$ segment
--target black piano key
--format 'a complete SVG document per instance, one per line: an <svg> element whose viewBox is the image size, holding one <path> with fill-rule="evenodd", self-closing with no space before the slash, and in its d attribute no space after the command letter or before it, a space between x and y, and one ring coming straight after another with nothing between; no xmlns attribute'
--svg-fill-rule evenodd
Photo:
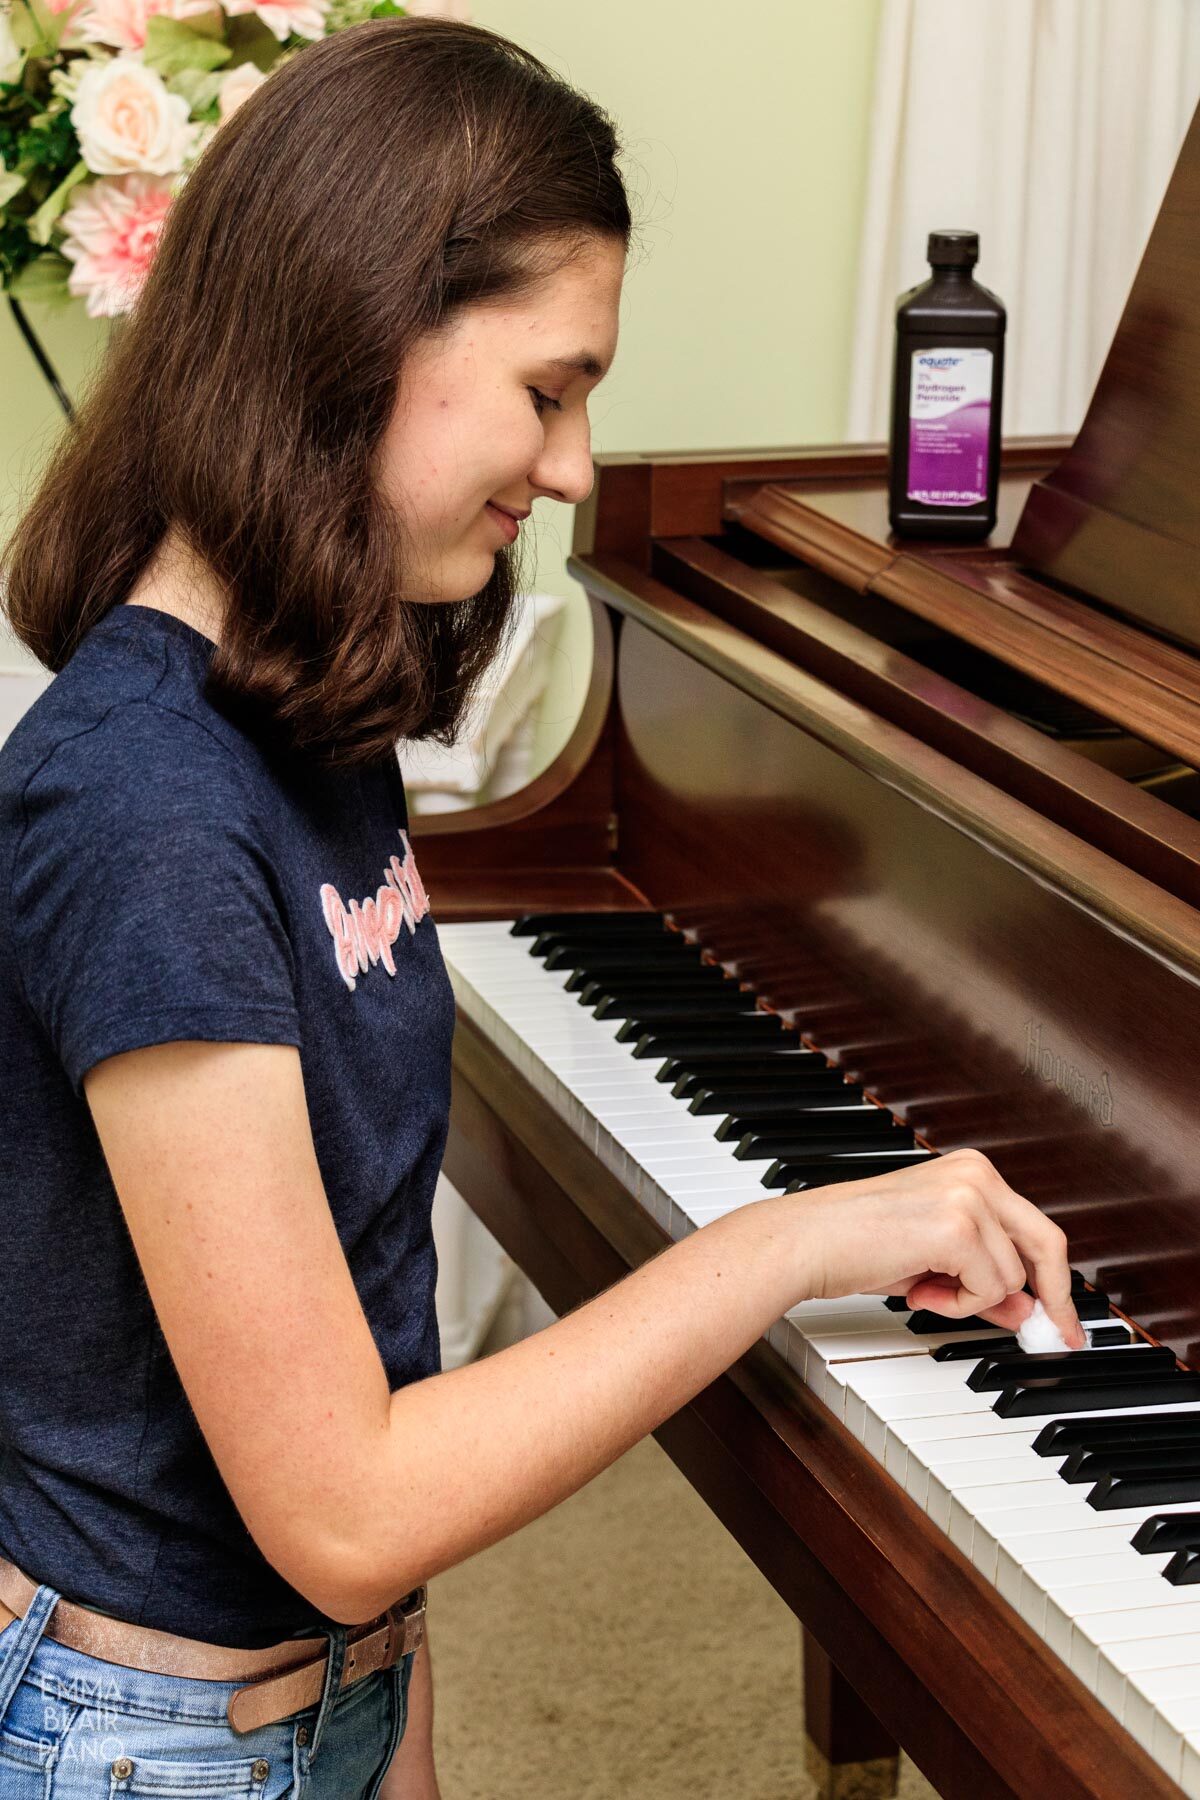
<svg viewBox="0 0 1200 1800"><path fill-rule="evenodd" d="M1131 1540L1132 1547L1142 1553L1153 1554L1200 1548L1200 1511L1182 1514L1157 1515L1143 1521L1138 1527Z"/></svg>
<svg viewBox="0 0 1200 1800"><path fill-rule="evenodd" d="M728 992L657 997L633 996L624 999L608 998L594 1009L596 1019L622 1018L628 1022L629 1028L619 1041L627 1041L662 1023L687 1023L756 1014L756 1002L753 996L730 985ZM634 1031L633 1026L639 1023L643 1029Z"/></svg>
<svg viewBox="0 0 1200 1800"><path fill-rule="evenodd" d="M547 928L535 934L529 942L530 954L540 958L556 947L578 948L583 947L599 950L630 948L637 954L643 949L652 950L656 947L668 948L683 945L696 948L680 932L665 930L653 932L642 929L596 927Z"/></svg>
<svg viewBox="0 0 1200 1800"><path fill-rule="evenodd" d="M662 1059L671 1060L708 1051L729 1055L761 1053L764 1047L782 1036L784 1028L777 1014L756 1013L752 1015L741 1015L708 1025L669 1027L640 1035L633 1050L634 1058L641 1060Z"/></svg>
<svg viewBox="0 0 1200 1800"><path fill-rule="evenodd" d="M1108 1419L1073 1419L1052 1421L1042 1428L1032 1446L1037 1455L1060 1458L1080 1448L1106 1448L1119 1449L1143 1443L1200 1440L1200 1413L1181 1412L1140 1416L1136 1414Z"/></svg>
<svg viewBox="0 0 1200 1800"><path fill-rule="evenodd" d="M906 1296L887 1296L884 1300L884 1305L888 1310L896 1312L906 1312L910 1310Z"/></svg>
<svg viewBox="0 0 1200 1800"><path fill-rule="evenodd" d="M603 984L601 993L621 998L639 995L650 997L672 997L681 990L702 993L740 991L755 999L752 990L745 988L719 964L693 961L687 956L656 966L638 965L628 974L600 975L595 978Z"/></svg>
<svg viewBox="0 0 1200 1800"><path fill-rule="evenodd" d="M585 970L590 974L652 972L658 968L677 966L702 966L700 946L688 944L678 933L653 940L633 940L605 945L558 943L543 958L546 970Z"/></svg>
<svg viewBox="0 0 1200 1800"><path fill-rule="evenodd" d="M785 1082L774 1080L768 1086L765 1077L760 1085L697 1086L689 1077L693 1092L680 1096L688 1100L689 1111L699 1116L753 1113L758 1116L782 1113L803 1107L809 1098L818 1099L825 1105L854 1105L863 1103L863 1090L845 1082L839 1071L827 1068L798 1073Z"/></svg>
<svg viewBox="0 0 1200 1800"><path fill-rule="evenodd" d="M1072 1299L1078 1317L1082 1323L1090 1323L1109 1319L1110 1302L1107 1293L1082 1291L1073 1294Z"/></svg>
<svg viewBox="0 0 1200 1800"><path fill-rule="evenodd" d="M1037 1417L1066 1412L1082 1412L1179 1405L1200 1400L1200 1374L1178 1372L1159 1376L1156 1381L1140 1383L1121 1382L1074 1386L1053 1380L1024 1387L1010 1386L998 1395L991 1410L1001 1417Z"/></svg>
<svg viewBox="0 0 1200 1800"><path fill-rule="evenodd" d="M690 1049L677 1057L665 1057L655 1076L656 1082L666 1082L667 1087L675 1087L687 1076L695 1076L700 1080L709 1080L712 1066L731 1067L743 1061L749 1070L767 1058L781 1057L781 1067L786 1067L793 1060L799 1064L814 1053L789 1033L767 1044L750 1044L734 1049Z"/></svg>
<svg viewBox="0 0 1200 1800"><path fill-rule="evenodd" d="M618 1043L639 1043L643 1038L658 1041L668 1037L674 1044L687 1038L728 1042L734 1046L748 1042L760 1048L779 1035L782 1025L777 1015L761 1012L752 1007L731 1012L703 1010L692 1016L669 1017L666 1013L662 1018L631 1016L622 1023L615 1037Z"/></svg>
<svg viewBox="0 0 1200 1800"><path fill-rule="evenodd" d="M940 1345L931 1353L937 1363L967 1363L984 1355L1026 1355L1014 1335L997 1340L986 1337L964 1337L963 1341L954 1345ZM1112 1327L1100 1326L1088 1333L1088 1341L1094 1350L1120 1350L1133 1344L1133 1332L1125 1324Z"/></svg>
<svg viewBox="0 0 1200 1800"><path fill-rule="evenodd" d="M639 969L630 974L614 973L591 975L584 971L572 972L563 991L577 994L580 1005L595 1007L603 998L653 997L691 994L702 995L737 986L718 965L685 961L669 968Z"/></svg>
<svg viewBox="0 0 1200 1800"><path fill-rule="evenodd" d="M1162 1477L1175 1473L1200 1473L1200 1444L1164 1443L1133 1448L1111 1449L1079 1448L1067 1457L1059 1471L1060 1478L1073 1485L1091 1484L1106 1476L1131 1476Z"/></svg>
<svg viewBox="0 0 1200 1800"><path fill-rule="evenodd" d="M784 1142L794 1137L804 1141L814 1121L826 1120L839 1128L870 1138L896 1128L890 1114L852 1092L846 1097L836 1093L822 1092L798 1098L788 1111L761 1111L753 1103L743 1112L728 1112L714 1133L720 1141L737 1140L752 1133L766 1141L774 1139Z"/></svg>
<svg viewBox="0 0 1200 1800"><path fill-rule="evenodd" d="M1192 1585L1200 1582L1200 1553L1191 1548L1182 1548L1174 1554L1163 1573L1167 1581L1173 1585Z"/></svg>
<svg viewBox="0 0 1200 1800"><path fill-rule="evenodd" d="M1087 1504L1096 1510L1105 1511L1192 1503L1200 1501L1200 1470L1155 1474L1108 1475L1101 1478L1087 1495Z"/></svg>
<svg viewBox="0 0 1200 1800"><path fill-rule="evenodd" d="M832 1076L842 1080L840 1072L831 1068L821 1054L806 1049L789 1039L761 1055L733 1060L716 1057L696 1060L693 1067L683 1069L673 1080L673 1091L678 1098L689 1099L698 1092L745 1086L766 1092L785 1082L797 1081L803 1084L811 1079Z"/></svg>
<svg viewBox="0 0 1200 1800"><path fill-rule="evenodd" d="M569 938L560 933L548 933L531 940L528 947L531 956L542 961L548 970L579 966L594 958L601 971L628 965L635 973L699 965L700 953L697 946L690 945L678 934L660 936L652 939L644 936L596 939Z"/></svg>
<svg viewBox="0 0 1200 1800"><path fill-rule="evenodd" d="M939 1345L933 1353L935 1363L967 1363L974 1357L1009 1350L1025 1355L1014 1335L999 1343L980 1337L974 1341L967 1339L956 1345ZM1088 1341L1094 1350L1117 1350L1133 1344L1133 1333L1122 1325L1112 1328L1112 1333L1104 1324L1088 1334Z"/></svg>
<svg viewBox="0 0 1200 1800"><path fill-rule="evenodd" d="M1060 1377L1067 1381L1096 1382L1109 1377L1134 1380L1148 1379L1176 1368L1176 1359L1171 1351L1146 1346L1111 1350L1084 1350L1061 1353L1026 1353L1019 1350L1011 1354L987 1354L967 1376L967 1386L976 1392L998 1391L1014 1382L1022 1386L1031 1380Z"/></svg>
<svg viewBox="0 0 1200 1800"><path fill-rule="evenodd" d="M519 937L533 937L546 930L569 930L576 929L615 932L632 932L661 933L667 929L665 916L658 912L629 911L625 912L567 912L525 915L517 919L512 926L510 934Z"/></svg>
<svg viewBox="0 0 1200 1800"><path fill-rule="evenodd" d="M931 1353L934 1360L941 1361L973 1360L988 1354L1011 1353L1022 1353L1016 1335L1009 1335L1000 1340L968 1339L949 1345L940 1346ZM1108 1328L1101 1327L1089 1333L1089 1342L1095 1348L1113 1348L1130 1346L1133 1335L1124 1327L1116 1327L1110 1335Z"/></svg>
<svg viewBox="0 0 1200 1800"><path fill-rule="evenodd" d="M964 1320L950 1321L941 1320L939 1315L925 1312L915 1312L907 1323L908 1329L921 1335L940 1331L964 1331L976 1326L980 1329L987 1329L987 1321L969 1318ZM1073 1300L1081 1322L1091 1322L1093 1318L1103 1318L1107 1316L1107 1295L1076 1294ZM1072 1354L1084 1355L1091 1352L1077 1352Z"/></svg>
<svg viewBox="0 0 1200 1800"><path fill-rule="evenodd" d="M848 1105L828 1105L823 1095L796 1112L767 1113L741 1112L732 1115L742 1130L719 1130L720 1139L753 1138L767 1152L778 1157L806 1156L810 1139L828 1129L860 1140L865 1149L876 1148L880 1139L896 1150L911 1150L912 1134L906 1125L898 1125L890 1113L866 1100Z"/></svg>
<svg viewBox="0 0 1200 1800"><path fill-rule="evenodd" d="M894 1142L898 1149L912 1148L912 1133L894 1126L886 1114L884 1129L866 1128L867 1121L859 1121L849 1130L842 1123L845 1114L836 1112L826 1118L818 1116L811 1121L808 1130L790 1139L751 1131L738 1140L732 1155L740 1162L783 1161L801 1173L806 1163L842 1156L850 1157L874 1149L888 1155Z"/></svg>
<svg viewBox="0 0 1200 1800"><path fill-rule="evenodd" d="M944 1333L976 1334L992 1329L987 1320L975 1315L958 1318L951 1318L929 1310L919 1309L914 1311L906 1322L907 1329L918 1335L930 1335Z"/></svg>
<svg viewBox="0 0 1200 1800"><path fill-rule="evenodd" d="M803 1162L779 1161L769 1165L762 1177L762 1186L769 1190L781 1189L789 1194L827 1186L836 1185L899 1172L929 1158L934 1153L918 1150L897 1152L866 1152L833 1157L826 1161Z"/></svg>
<svg viewBox="0 0 1200 1800"><path fill-rule="evenodd" d="M1126 1325L1115 1323L1111 1325L1097 1326L1088 1333L1090 1343L1095 1348L1103 1348L1129 1345L1135 1342L1133 1333Z"/></svg>
<svg viewBox="0 0 1200 1800"><path fill-rule="evenodd" d="M833 1084L800 1084L783 1093L773 1089L758 1093L751 1091L723 1096L718 1093L710 1104L690 1108L697 1113L713 1111L723 1097L725 1102L722 1111L727 1119L745 1119L747 1129L779 1129L781 1134L798 1123L801 1128L810 1114L835 1111L849 1114L851 1118L864 1117L870 1112L890 1121L891 1116L868 1099L862 1089L841 1082ZM732 1137L732 1129L723 1134Z"/></svg>

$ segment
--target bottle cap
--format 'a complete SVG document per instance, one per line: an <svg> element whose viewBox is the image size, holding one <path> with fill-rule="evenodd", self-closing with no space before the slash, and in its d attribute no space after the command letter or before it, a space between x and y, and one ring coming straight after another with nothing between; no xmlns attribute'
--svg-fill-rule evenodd
<svg viewBox="0 0 1200 1800"><path fill-rule="evenodd" d="M949 266L972 267L977 262L979 254L979 237L977 232L953 229L933 230L928 236L927 259L933 267Z"/></svg>

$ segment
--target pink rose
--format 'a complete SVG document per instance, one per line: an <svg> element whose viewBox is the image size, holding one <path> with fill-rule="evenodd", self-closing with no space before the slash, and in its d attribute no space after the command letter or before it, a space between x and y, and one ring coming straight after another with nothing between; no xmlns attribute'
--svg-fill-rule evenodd
<svg viewBox="0 0 1200 1800"><path fill-rule="evenodd" d="M141 50L145 47L147 22L156 14L181 21L213 10L214 0L88 0L76 21L79 38L86 42L96 42L123 50Z"/></svg>
<svg viewBox="0 0 1200 1800"><path fill-rule="evenodd" d="M85 299L88 316L94 317L114 316L132 310L150 267L172 198L172 181L144 173L88 182L77 189L61 220L66 236L61 253L75 264L68 278L68 292Z"/></svg>
<svg viewBox="0 0 1200 1800"><path fill-rule="evenodd" d="M229 15L255 14L282 44L291 32L314 41L324 36L329 0L223 0L224 10Z"/></svg>

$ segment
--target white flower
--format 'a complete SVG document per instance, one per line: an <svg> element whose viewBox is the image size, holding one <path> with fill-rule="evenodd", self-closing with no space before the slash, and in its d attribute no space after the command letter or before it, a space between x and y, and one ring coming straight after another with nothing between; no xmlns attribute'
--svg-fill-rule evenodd
<svg viewBox="0 0 1200 1800"><path fill-rule="evenodd" d="M229 15L253 13L268 27L279 42L284 42L290 33L314 40L324 36L329 0L223 0L224 10Z"/></svg>
<svg viewBox="0 0 1200 1800"><path fill-rule="evenodd" d="M19 80L25 52L17 43L11 24L11 9L6 3L0 6L0 81L14 83Z"/></svg>
<svg viewBox="0 0 1200 1800"><path fill-rule="evenodd" d="M179 171L196 133L185 98L168 92L158 72L148 69L136 54L124 53L89 67L82 76L71 118L79 137L82 157L88 168L98 173L115 175L143 171L161 175Z"/></svg>
<svg viewBox="0 0 1200 1800"><path fill-rule="evenodd" d="M251 93L265 81L266 75L252 62L246 62L229 71L223 79L218 98L218 109L220 118L223 122Z"/></svg>

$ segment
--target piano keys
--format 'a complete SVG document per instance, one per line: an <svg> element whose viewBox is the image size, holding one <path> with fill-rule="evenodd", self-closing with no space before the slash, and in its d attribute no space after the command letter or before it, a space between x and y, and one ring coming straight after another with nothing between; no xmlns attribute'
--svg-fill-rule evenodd
<svg viewBox="0 0 1200 1800"><path fill-rule="evenodd" d="M1082 1281L1076 1290L1093 1348L1063 1357L1026 1356L1011 1337L975 1319L968 1361L954 1320L941 1333L910 1330L911 1315L875 1295L808 1301L790 1311L775 1340L786 1360L1029 1623L1107 1705L1166 1768L1189 1772L1186 1792L1200 1794L1200 1660L1190 1660L1200 1628L1200 1596L1168 1594L1184 1563L1200 1562L1200 1546L1133 1540L1148 1525L1185 1517L1200 1501L1200 1377L1179 1372L1174 1356L1116 1325L1116 1345L1106 1295L1089 1307ZM597 946L634 938L606 916L579 916L567 955L549 955L543 920L445 926L440 933L459 1009L536 1081L571 1130L592 1148L673 1238L771 1191L760 1168L745 1166L717 1111L696 1112L688 1087L698 1078L738 1080L738 1062L722 1063L720 1050L697 1050L691 1070L669 1086L621 1033L622 1015L601 1017L595 993L569 984L593 966ZM759 1090L805 1106L817 1076L861 1094L816 1053L782 1041L774 1055L757 1058ZM676 954L665 919L640 914L632 972L669 968ZM1150 1465L1142 1480L1180 1483L1180 1493L1133 1491L1122 1501L1095 1498L1115 1473L1126 1482L1143 1464L1121 1464L1140 1443ZM1089 1440L1091 1493L1080 1488L1077 1438L1057 1414L1078 1404L1112 1435ZM860 1178L874 1135L846 1147L836 1180ZM711 996L736 984L709 961ZM825 1126L803 1109L796 1115L820 1144ZM897 1128L886 1111L864 1100L885 1129ZM1147 1627L1129 1641L1130 1612ZM1032 1399L1028 1410L1011 1408L1016 1394Z"/></svg>

